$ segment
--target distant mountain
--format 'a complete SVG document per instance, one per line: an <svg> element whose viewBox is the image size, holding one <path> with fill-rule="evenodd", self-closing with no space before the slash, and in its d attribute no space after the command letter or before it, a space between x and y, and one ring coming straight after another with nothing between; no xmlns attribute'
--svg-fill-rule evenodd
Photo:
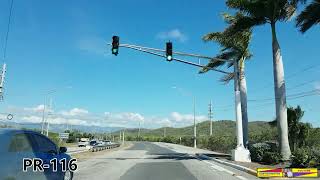
<svg viewBox="0 0 320 180"><path fill-rule="evenodd" d="M114 136L119 136L119 131L124 128L118 127L110 127L90 126L76 125L68 126L64 124L63 125L59 124L50 124L50 131L59 133L64 131L68 129L78 130L82 132L93 133L103 133L112 132ZM193 136L193 126L186 126L188 127L176 128L168 127L164 128L150 129L141 129L139 134L146 136L163 136L165 130L167 136ZM235 121L227 120L222 120L218 121L213 121L213 135L235 136L236 130L236 125ZM249 122L249 134L252 133L258 134L264 132L268 130L275 130L275 128L271 127L268 122L262 121L256 121L252 122ZM2 121L0 124L0 128L5 122L5 125L10 126L16 128L41 129L41 123L17 123L8 121L4 122ZM209 133L210 121L205 121L197 124L197 136L207 136ZM126 129L126 135L134 136L138 136L138 128L133 128L129 129Z"/></svg>
<svg viewBox="0 0 320 180"><path fill-rule="evenodd" d="M170 127L154 129L142 129L140 130L140 134L144 136L163 136L165 130L167 136L193 136L193 126L194 125L180 128L174 128ZM217 135L234 136L236 135L236 125L235 121L227 120L221 120L219 121L213 121L213 135ZM275 130L275 128L270 126L268 122L262 121L256 121L252 122L249 122L249 134L252 133L259 133L264 132L267 130ZM210 122L208 121L203 121L205 122L198 123L197 126L197 135L200 136L206 136L209 134L210 130ZM126 129L126 135L133 136L137 136L138 134L138 129ZM117 135L120 133L117 131L112 134Z"/></svg>
<svg viewBox="0 0 320 180"><path fill-rule="evenodd" d="M78 130L82 132L93 133L102 133L118 131L123 128L117 127L107 127L93 126L75 125L57 124L50 124L49 129L52 132L57 132L55 133L63 132L68 129ZM3 126L7 126L15 128L19 128L36 129L41 129L41 123L19 123L7 121L6 122L2 122L0 123L0 127Z"/></svg>

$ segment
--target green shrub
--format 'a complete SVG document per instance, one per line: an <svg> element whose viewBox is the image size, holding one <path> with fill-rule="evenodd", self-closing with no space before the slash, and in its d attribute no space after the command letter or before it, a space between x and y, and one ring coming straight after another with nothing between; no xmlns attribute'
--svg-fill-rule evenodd
<svg viewBox="0 0 320 180"><path fill-rule="evenodd" d="M220 152L226 153L230 153L231 150L235 148L236 144L236 140L235 137L231 136L210 136L208 140L208 144L207 146L209 150Z"/></svg>
<svg viewBox="0 0 320 180"><path fill-rule="evenodd" d="M193 137L189 136L184 136L186 137L182 137L181 140L181 144L183 145L192 147L193 145Z"/></svg>
<svg viewBox="0 0 320 180"><path fill-rule="evenodd" d="M261 162L263 161L263 157L266 152L271 152L271 146L266 143L257 143L255 144L254 144L249 147L251 156L251 160L255 162Z"/></svg>
<svg viewBox="0 0 320 180"><path fill-rule="evenodd" d="M161 140L161 142L171 143L175 143L176 141L175 137L169 136L165 136L167 137L163 137Z"/></svg>
<svg viewBox="0 0 320 180"><path fill-rule="evenodd" d="M292 153L291 160L291 166L294 167L307 167L309 162L310 162L310 153L308 149L300 148L298 149L297 149Z"/></svg>
<svg viewBox="0 0 320 180"><path fill-rule="evenodd" d="M204 137L199 137L197 140L197 145L198 143L197 147L203 149L207 149L208 147L208 139L210 138Z"/></svg>
<svg viewBox="0 0 320 180"><path fill-rule="evenodd" d="M298 148L292 153L291 160L291 166L294 167L319 167L320 165L320 149L312 148L314 149L306 148Z"/></svg>
<svg viewBox="0 0 320 180"><path fill-rule="evenodd" d="M281 161L282 157L280 153L276 152L269 152L267 151L263 153L262 158L262 162L269 164L277 164Z"/></svg>

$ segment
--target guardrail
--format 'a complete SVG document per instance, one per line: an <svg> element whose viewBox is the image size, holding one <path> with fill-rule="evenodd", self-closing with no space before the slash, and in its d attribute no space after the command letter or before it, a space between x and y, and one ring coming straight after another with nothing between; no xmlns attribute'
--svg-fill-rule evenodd
<svg viewBox="0 0 320 180"><path fill-rule="evenodd" d="M113 143L115 144L101 145L91 147L89 151L94 152L100 151L108 149L112 149L115 148L120 147L120 143Z"/></svg>

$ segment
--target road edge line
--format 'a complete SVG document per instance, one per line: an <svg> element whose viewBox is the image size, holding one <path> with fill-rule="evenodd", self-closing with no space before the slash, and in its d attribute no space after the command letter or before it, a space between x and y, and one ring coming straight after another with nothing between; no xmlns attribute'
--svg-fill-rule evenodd
<svg viewBox="0 0 320 180"><path fill-rule="evenodd" d="M223 164L239 170L242 171L243 171L254 176L257 176L257 174L255 170L239 165L224 161L214 158L210 157L200 153L196 153L195 155L199 157L200 157L212 160L221 164Z"/></svg>

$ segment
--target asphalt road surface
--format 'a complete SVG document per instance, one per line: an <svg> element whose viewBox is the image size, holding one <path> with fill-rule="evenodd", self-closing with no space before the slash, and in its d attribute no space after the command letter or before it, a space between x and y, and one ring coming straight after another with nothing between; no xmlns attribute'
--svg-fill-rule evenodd
<svg viewBox="0 0 320 180"><path fill-rule="evenodd" d="M97 157L78 163L79 168L75 174L74 179L79 180L148 180L209 180L236 180L257 179L256 177L229 167L224 166L209 160L198 159L194 156L195 150L184 148L183 146L173 145L162 143L135 142L131 148L107 153L102 156Z"/></svg>

